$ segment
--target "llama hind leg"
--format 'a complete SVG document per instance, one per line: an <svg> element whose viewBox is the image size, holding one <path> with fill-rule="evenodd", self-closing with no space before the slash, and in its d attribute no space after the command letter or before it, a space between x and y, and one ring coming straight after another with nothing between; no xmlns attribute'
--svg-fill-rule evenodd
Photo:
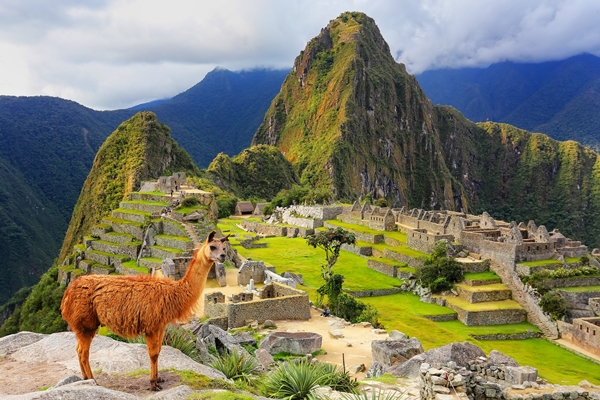
<svg viewBox="0 0 600 400"><path fill-rule="evenodd" d="M150 376L151 390L158 391L162 389L159 383L164 381L158 377L158 358L160 353L165 332L165 328L163 328L158 332L150 333L146 333L146 338L147 348L150 360L151 370Z"/></svg>
<svg viewBox="0 0 600 400"><path fill-rule="evenodd" d="M76 348L83 379L94 379L93 375L89 361L89 351L91 343L95 334L95 330L91 331L76 332L76 337L78 341Z"/></svg>

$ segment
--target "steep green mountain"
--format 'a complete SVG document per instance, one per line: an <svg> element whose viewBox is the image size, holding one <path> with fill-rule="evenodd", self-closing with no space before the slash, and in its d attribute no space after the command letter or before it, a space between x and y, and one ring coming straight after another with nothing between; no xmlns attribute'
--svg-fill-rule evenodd
<svg viewBox="0 0 600 400"><path fill-rule="evenodd" d="M459 110L468 118L474 121L490 121L506 122L527 130L545 133L558 140L575 140L595 148L600 148L600 58L589 54L582 54L565 60L540 63L522 63L506 62L493 64L486 68L471 68L443 69L427 71L417 76L421 86L433 103L453 106Z"/></svg>
<svg viewBox="0 0 600 400"><path fill-rule="evenodd" d="M386 43L373 20L363 13L345 13L334 20L313 39L295 60L293 69L284 82L281 91L273 101L253 139L253 144L265 143L276 146L293 163L302 182L315 186L328 187L341 199L351 199L369 194L375 197L385 197L394 205L408 204L423 207L454 209L466 206L463 189L450 173L442 157L440 139L433 118L433 108L418 85L414 77L406 73L405 68L394 60Z"/></svg>
<svg viewBox="0 0 600 400"><path fill-rule="evenodd" d="M283 189L289 189L293 184L298 183L292 166L277 148L265 145L257 145L244 150L237 156L232 158L221 152L207 168L208 176L213 182L224 190L232 192L240 198L270 199Z"/></svg>
<svg viewBox="0 0 600 400"><path fill-rule="evenodd" d="M0 156L0 222L0 266L0 304L5 303L18 289L35 284L43 272L47 270L56 256L64 231L64 225L59 211L56 206L45 198L43 192L34 187L26 184L24 176Z"/></svg>
<svg viewBox="0 0 600 400"><path fill-rule="evenodd" d="M401 64L396 63L372 19L361 13L344 13L321 31L295 60L293 69L284 82L281 91L273 101L253 139L253 144L264 143L276 146L294 166L303 183L329 188L341 199L354 199L358 196L385 197L391 205L436 209L465 210L476 213L486 210L499 219L523 221L533 220L550 228L558 228L567 235L583 240L589 246L599 246L600 166L598 154L573 141L559 142L542 134L535 134L504 124L490 123L474 124L450 107L433 107L420 88L415 78L409 75Z"/></svg>
<svg viewBox="0 0 600 400"><path fill-rule="evenodd" d="M140 112L121 124L106 140L99 149L75 207L62 247L59 263L73 250L73 246L82 239L83 235L91 233L91 227L119 206L120 201L124 200L132 190L137 189L142 181L156 179L167 171L173 172L185 171L189 174L198 175L199 171L190 157L171 137L169 128L158 121L156 115L150 112ZM57 280L58 270L56 262L33 288L20 290L11 301L0 309L2 320L8 316L0 328L0 336L23 330L48 333L67 328L60 315L59 308L64 288ZM14 243L16 247L22 243Z"/></svg>
<svg viewBox="0 0 600 400"><path fill-rule="evenodd" d="M164 123L159 123L156 115L150 112L139 112L127 121L123 122L106 140L97 153L93 164L74 209L73 213L60 254L60 261L72 250L74 244L82 239L83 234L90 231L92 226L98 223L122 202L142 181L156 179L164 172L168 170L172 172L183 171L197 175L199 171L188 154L171 138L170 130Z"/></svg>
<svg viewBox="0 0 600 400"><path fill-rule="evenodd" d="M218 153L223 152L230 155L235 155L248 146L270 103L279 90L288 70L256 70L233 72L225 69L217 68L211 72L198 84L186 91L159 105L143 108L153 112L172 129L173 135L180 145L186 149L199 167L207 167Z"/></svg>

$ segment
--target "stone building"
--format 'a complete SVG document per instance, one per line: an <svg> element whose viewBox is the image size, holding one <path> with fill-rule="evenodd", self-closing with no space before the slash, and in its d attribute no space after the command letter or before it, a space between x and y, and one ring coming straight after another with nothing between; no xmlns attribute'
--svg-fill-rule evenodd
<svg viewBox="0 0 600 400"><path fill-rule="evenodd" d="M246 326L249 320L255 320L262 324L266 319L275 320L310 320L310 305L308 293L276 282L271 282L262 289L259 298L247 296L253 300L227 303L223 295L212 293L205 296L204 309L205 315L215 319L226 319L226 329Z"/></svg>
<svg viewBox="0 0 600 400"><path fill-rule="evenodd" d="M580 318L574 319L572 325L559 320L559 328L561 333L561 337L586 350L599 356L600 356L600 317L591 317L587 318Z"/></svg>
<svg viewBox="0 0 600 400"><path fill-rule="evenodd" d="M254 211L254 207L251 202L247 201L243 201L241 202L237 202L236 206L235 207L234 215L240 216L243 215L252 215Z"/></svg>

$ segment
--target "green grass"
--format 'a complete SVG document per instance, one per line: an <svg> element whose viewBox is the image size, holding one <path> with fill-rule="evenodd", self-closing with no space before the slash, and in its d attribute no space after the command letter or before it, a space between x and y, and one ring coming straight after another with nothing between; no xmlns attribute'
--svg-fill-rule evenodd
<svg viewBox="0 0 600 400"><path fill-rule="evenodd" d="M122 203L135 204L151 205L166 206L170 206L170 204L166 202L162 201L156 201L138 200L127 200L129 201L125 201Z"/></svg>
<svg viewBox="0 0 600 400"><path fill-rule="evenodd" d="M556 288L556 290L561 290L571 292L585 292L600 291L600 286L577 286L575 287L568 287Z"/></svg>
<svg viewBox="0 0 600 400"><path fill-rule="evenodd" d="M529 261L523 262L519 262L518 265L521 265L531 267L541 266L550 265L558 265L563 264L559 261L554 259L544 259L546 260ZM579 261L579 259L576 260Z"/></svg>
<svg viewBox="0 0 600 400"><path fill-rule="evenodd" d="M128 260L130 261L123 262L122 265L127 268L130 269L138 271L143 273L146 274L148 273L148 268L142 266L138 266L136 260Z"/></svg>
<svg viewBox="0 0 600 400"><path fill-rule="evenodd" d="M159 235L155 235L155 237L169 239L176 240L184 242L191 242L191 238L190 240L189 237L183 236L178 236L163 234L157 234Z"/></svg>
<svg viewBox="0 0 600 400"><path fill-rule="evenodd" d="M496 280L501 278L498 275L492 271L483 271L485 272L473 273L465 273L464 276L465 279L476 280Z"/></svg>
<svg viewBox="0 0 600 400"><path fill-rule="evenodd" d="M443 296L448 303L455 305L465 310L470 311L486 311L516 309L522 309L522 306L513 300L508 300L488 302L476 303L471 303L461 298L456 297L452 296Z"/></svg>
<svg viewBox="0 0 600 400"><path fill-rule="evenodd" d="M117 212L129 214L142 215L151 217L152 213L148 212L135 210L129 209L117 208L119 209L114 210L114 212Z"/></svg>
<svg viewBox="0 0 600 400"><path fill-rule="evenodd" d="M458 285L455 285L460 287L464 290L470 292L477 292L498 291L498 290L503 291L510 290L508 286L504 284L500 283L494 283L496 284L492 284L477 286L471 286L464 284L456 284Z"/></svg>

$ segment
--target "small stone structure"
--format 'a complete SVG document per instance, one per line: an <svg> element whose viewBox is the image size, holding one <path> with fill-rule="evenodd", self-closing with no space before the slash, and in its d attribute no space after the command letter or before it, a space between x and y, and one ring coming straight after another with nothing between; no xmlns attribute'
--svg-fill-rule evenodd
<svg viewBox="0 0 600 400"><path fill-rule="evenodd" d="M559 321L559 328L562 338L569 341L578 346L596 355L600 356L600 317L591 317L589 318L578 318L574 319L572 325L562 321Z"/></svg>
<svg viewBox="0 0 600 400"><path fill-rule="evenodd" d="M249 285L251 278L255 282L264 282L265 278L265 272L267 268L263 261L259 261L245 260L242 264L238 271L238 284L242 286Z"/></svg>
<svg viewBox="0 0 600 400"><path fill-rule="evenodd" d="M310 303L307 293L276 282L272 282L264 287L260 294L260 298L254 298L250 301L243 301L236 303L226 303L223 295L212 294L205 296L205 302L204 311L206 315L212 318L227 318L227 328L237 328L247 325L247 320L255 320L262 324L266 319L275 320L306 320L310 319Z"/></svg>
<svg viewBox="0 0 600 400"><path fill-rule="evenodd" d="M254 211L254 207L251 202L247 201L243 201L241 202L237 202L236 206L235 207L234 215L238 216L245 215L252 215Z"/></svg>

